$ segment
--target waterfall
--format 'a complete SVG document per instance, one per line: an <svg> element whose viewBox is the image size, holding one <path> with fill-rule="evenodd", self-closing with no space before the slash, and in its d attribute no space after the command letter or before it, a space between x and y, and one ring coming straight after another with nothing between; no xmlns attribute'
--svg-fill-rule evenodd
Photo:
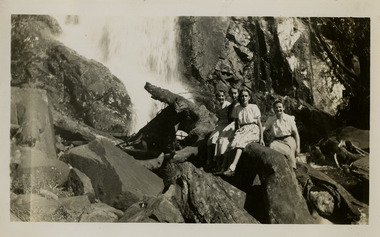
<svg viewBox="0 0 380 237"><path fill-rule="evenodd" d="M127 91L131 98L134 110L133 129L132 133L137 131L153 118L162 106L159 102L155 101L151 98L149 93L145 91L144 86L146 82L168 89L176 93L182 93L188 91L181 83L181 75L178 70L177 35L177 17L155 17L123 16L119 17L79 16L60 16L56 18L59 22L63 32L59 39L63 43L89 59L93 59L100 62L109 68L111 72L121 80L125 86Z"/></svg>

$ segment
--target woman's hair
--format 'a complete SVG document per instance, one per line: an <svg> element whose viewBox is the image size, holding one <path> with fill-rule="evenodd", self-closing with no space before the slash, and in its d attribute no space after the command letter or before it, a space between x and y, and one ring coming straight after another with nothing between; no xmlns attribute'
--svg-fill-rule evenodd
<svg viewBox="0 0 380 237"><path fill-rule="evenodd" d="M230 89L228 91L229 95L233 94L232 93L233 88L234 90L238 90L239 89L234 86L230 87Z"/></svg>
<svg viewBox="0 0 380 237"><path fill-rule="evenodd" d="M215 94L215 97L217 97L219 93L221 93L225 96L226 95L224 90L217 90Z"/></svg>
<svg viewBox="0 0 380 237"><path fill-rule="evenodd" d="M239 92L238 100L240 104L241 102L241 96L243 92L247 92L250 98L250 101L252 97L250 91L246 88L242 88Z"/></svg>
<svg viewBox="0 0 380 237"><path fill-rule="evenodd" d="M281 103L284 107L284 104L282 100L278 99L276 100L272 103L272 107L273 109L275 105L279 103Z"/></svg>

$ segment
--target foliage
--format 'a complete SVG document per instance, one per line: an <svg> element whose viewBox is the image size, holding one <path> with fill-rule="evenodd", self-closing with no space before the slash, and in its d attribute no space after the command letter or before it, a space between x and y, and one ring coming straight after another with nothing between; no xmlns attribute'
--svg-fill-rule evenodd
<svg viewBox="0 0 380 237"><path fill-rule="evenodd" d="M328 63L335 77L345 88L341 105L338 109L337 117L348 125L352 125L364 129L369 129L369 103L370 81L370 18L313 18L304 20L309 24L312 35L313 51L315 55Z"/></svg>

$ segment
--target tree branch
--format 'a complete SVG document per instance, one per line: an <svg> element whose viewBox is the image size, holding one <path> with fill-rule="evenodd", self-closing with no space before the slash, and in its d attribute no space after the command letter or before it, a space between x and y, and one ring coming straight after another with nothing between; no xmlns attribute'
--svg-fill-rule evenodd
<svg viewBox="0 0 380 237"><path fill-rule="evenodd" d="M330 59L334 62L339 65L339 67L343 69L343 71L347 73L349 76L350 77L346 79L342 77L339 78L339 80L345 87L350 89L352 92L352 84L355 84L357 79L358 79L357 75L356 75L339 60L329 48L327 44L322 38L322 37L317 31L317 29L314 30L311 26L310 29L313 34L314 34L319 44L321 44L327 53Z"/></svg>

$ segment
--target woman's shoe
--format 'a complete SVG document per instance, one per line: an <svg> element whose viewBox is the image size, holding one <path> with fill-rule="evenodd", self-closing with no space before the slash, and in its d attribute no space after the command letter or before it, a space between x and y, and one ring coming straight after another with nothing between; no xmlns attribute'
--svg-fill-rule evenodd
<svg viewBox="0 0 380 237"><path fill-rule="evenodd" d="M234 176L235 172L235 171L230 168L228 168L228 170L224 172L223 171L223 175L229 177Z"/></svg>

